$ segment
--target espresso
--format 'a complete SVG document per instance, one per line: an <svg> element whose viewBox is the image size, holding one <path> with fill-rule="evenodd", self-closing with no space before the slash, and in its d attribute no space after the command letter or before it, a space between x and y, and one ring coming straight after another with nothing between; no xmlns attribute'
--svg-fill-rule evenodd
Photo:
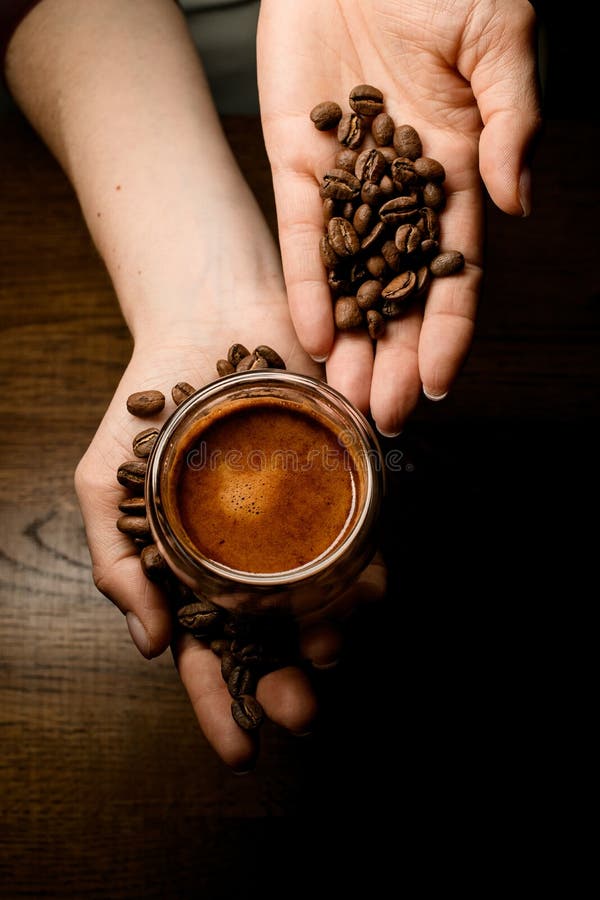
<svg viewBox="0 0 600 900"><path fill-rule="evenodd" d="M354 524L360 487L358 470L354 459L327 422L302 405L276 398L240 399L211 413L197 424L183 445L175 465L170 493L185 540L207 558L237 570L253 573L284 572L307 564L343 540Z"/></svg>

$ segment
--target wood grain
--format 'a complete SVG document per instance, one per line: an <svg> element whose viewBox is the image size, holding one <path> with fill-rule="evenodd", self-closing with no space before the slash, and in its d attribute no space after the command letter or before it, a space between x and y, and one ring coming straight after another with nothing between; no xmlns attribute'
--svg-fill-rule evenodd
<svg viewBox="0 0 600 900"><path fill-rule="evenodd" d="M109 280L90 242L69 185L40 142L16 113L8 112L3 123L0 198L1 389L0 530L0 642L1 808L0 894L6 897L92 897L129 898L231 896L232 858L245 868L249 885L261 882L247 856L265 839L277 841L268 819L310 817L313 828L331 814L367 815L377 796L417 812L428 792L439 791L452 763L455 776L470 781L490 759L484 747L477 763L469 749L476 710L479 740L487 727L483 707L508 724L505 702L513 701L509 728L527 729L521 693L509 677L500 689L497 664L508 646L513 669L526 678L532 658L525 645L543 597L541 573L555 575L552 537L585 491L593 472L589 442L597 409L599 315L595 210L587 179L598 142L597 129L586 122L549 122L537 155L535 214L527 221L513 221L488 208L488 273L475 346L452 396L438 407L423 402L398 444L403 470L392 482L383 538L392 569L385 632L398 635L382 660L380 624L366 613L350 626L348 659L336 674L319 677L325 713L316 735L303 743L267 726L258 771L238 779L221 765L199 734L168 654L148 664L132 646L122 616L93 588L85 540L71 478L119 379L131 347ZM256 121L237 119L226 122L230 141L274 228L274 209L269 172ZM401 761L387 739L385 721L391 702L400 703L407 736ZM537 586L529 606L517 606L514 584ZM543 552L531 548L532 536L548 538ZM362 710L363 726L354 725L355 708ZM434 750L443 736L443 762ZM229 869L229 888L218 880Z"/></svg>

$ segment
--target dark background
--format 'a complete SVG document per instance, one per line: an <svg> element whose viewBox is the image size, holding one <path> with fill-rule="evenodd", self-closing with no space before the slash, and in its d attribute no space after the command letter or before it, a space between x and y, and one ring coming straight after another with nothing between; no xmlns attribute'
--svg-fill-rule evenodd
<svg viewBox="0 0 600 900"><path fill-rule="evenodd" d="M96 428L128 356L130 343L110 286L85 233L72 192L51 158L14 110L4 117L0 197L2 432L0 546L1 617L0 893L1 897L234 898L254 889L296 897L360 887L363 874L369 894L382 890L384 876L405 889L409 880L476 887L482 897L509 878L510 865L521 862L557 875L561 854L550 863L533 839L554 832L547 847L577 818L571 797L580 790L585 741L585 695L590 563L595 557L586 520L596 510L596 424L600 378L595 165L599 143L589 29L556 4L537 4L544 20L545 124L534 159L534 212L528 220L511 220L488 205L486 281L473 351L450 397L438 406L424 400L399 441L405 468L392 482L381 537L390 567L390 592L377 617L367 610L349 624L346 656L336 671L317 676L323 714L312 738L296 740L267 724L257 772L240 779L229 773L206 746L167 657L146 664L132 647L119 615L93 589L85 543L72 490L72 470ZM226 121L229 138L272 222L273 203L255 126L244 119Z"/></svg>

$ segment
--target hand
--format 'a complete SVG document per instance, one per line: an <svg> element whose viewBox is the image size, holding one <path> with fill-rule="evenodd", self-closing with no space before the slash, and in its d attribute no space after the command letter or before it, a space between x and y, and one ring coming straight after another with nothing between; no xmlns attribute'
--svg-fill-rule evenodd
<svg viewBox="0 0 600 900"><path fill-rule="evenodd" d="M436 0L312 0L300 4L290 0L263 0L259 25L258 58L262 118L266 144L273 170L284 271L293 321L301 343L314 358L327 360L327 379L365 411L369 406L381 433L397 433L419 397L421 385L429 397L441 399L449 389L467 353L472 337L481 276L483 231L480 173L494 202L509 215L528 215L531 203L527 151L539 124L533 45L534 13L527 0L460 0L455 4ZM446 169L447 206L442 217L442 249L461 249L468 263L461 277L434 280L424 311L415 306L407 316L390 323L375 352L367 335L334 334L331 300L318 250L323 215L317 185L337 150L336 136L315 131L308 114L319 101L332 100L344 105L354 84L371 83L383 91L386 108L397 124L411 124L420 132L425 154L441 161Z"/></svg>
<svg viewBox="0 0 600 900"><path fill-rule="evenodd" d="M132 457L131 442L134 435L148 425L161 423L173 408L169 389L179 381L186 380L198 387L216 378L215 361L237 339L251 348L263 342L273 346L283 355L292 370L318 376L320 368L300 349L293 331L273 251L271 281L263 271L259 289L239 288L239 293L227 305L205 302L201 329L168 340L162 335L138 342L132 358L106 414L76 473L76 486L87 531L96 585L126 616L132 638L143 655L150 658L162 653L172 639L171 614L164 594L142 574L139 559L131 541L117 531L118 504L125 492L116 481L116 471L120 463ZM219 660L205 644L188 635L181 635L172 646L178 669L205 735L227 764L239 771L251 767L257 752L257 742L234 723L230 710L231 699L221 676ZM256 695L271 719L294 733L306 732L316 713L316 701L307 676L299 668L289 667L261 678ZM361 600L382 596L386 576L381 564L371 567L344 597L327 609L327 624L301 623L301 650L304 656L322 667L338 656L341 636L333 623ZM144 388L160 388L167 398L166 410L157 419L143 420L133 418L126 410L127 395Z"/></svg>

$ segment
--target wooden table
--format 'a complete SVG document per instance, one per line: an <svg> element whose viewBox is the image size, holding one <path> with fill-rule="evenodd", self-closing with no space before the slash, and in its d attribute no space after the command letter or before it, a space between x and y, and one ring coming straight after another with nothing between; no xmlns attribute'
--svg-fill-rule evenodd
<svg viewBox="0 0 600 900"><path fill-rule="evenodd" d="M514 221L489 208L487 280L473 352L450 398L440 406L423 402L399 443L405 467L393 483L383 536L392 571L389 597L377 621L365 613L350 627L348 657L336 672L320 678L325 715L314 737L298 741L267 725L257 772L241 779L231 774L208 748L196 725L168 654L148 664L133 647L121 615L95 590L72 481L73 471L95 430L128 359L131 344L107 276L89 240L71 189L49 154L15 111L4 115L0 152L1 432L0 504L0 736L0 895L4 897L229 897L219 873L245 869L247 884L261 880L251 853L289 831L269 828L268 818L309 819L315 853L315 825L337 815L371 817L378 802L397 803L419 828L432 798L463 802L478 781L486 797L511 789L511 739L533 733L528 707L539 637L548 623L547 585L557 580L560 562L579 565L567 547L594 474L591 438L599 387L596 218L588 181L598 145L598 130L585 122L548 122L535 164L535 212L529 220ZM269 176L256 122L231 119L226 130L250 181L273 223ZM403 745L398 748L388 732L389 715L402 723ZM500 751L505 757L491 784L484 775Z"/></svg>

